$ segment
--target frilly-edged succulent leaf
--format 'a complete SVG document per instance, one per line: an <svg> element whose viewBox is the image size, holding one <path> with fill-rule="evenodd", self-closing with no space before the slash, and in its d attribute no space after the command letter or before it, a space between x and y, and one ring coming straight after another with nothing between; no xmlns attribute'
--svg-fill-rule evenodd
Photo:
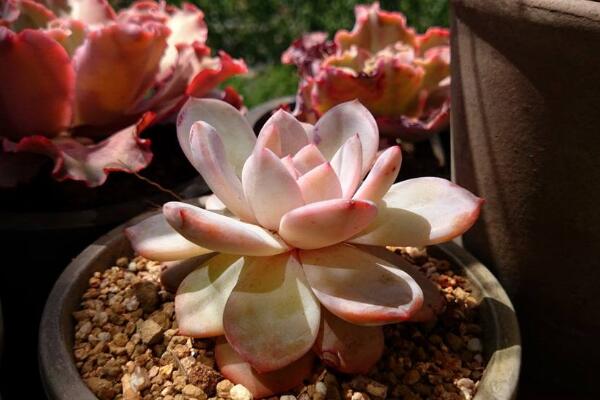
<svg viewBox="0 0 600 400"><path fill-rule="evenodd" d="M275 371L299 359L309 351L313 344L317 335L320 321L320 306L305 278L302 268L293 252L270 257L258 257L249 261L244 267L226 305L223 319L226 338L236 352L256 370L261 373Z"/></svg>
<svg viewBox="0 0 600 400"><path fill-rule="evenodd" d="M326 162L308 172L300 177L297 182L301 190L302 196L306 204L327 200L338 199L342 197L342 188L338 178L330 163Z"/></svg>
<svg viewBox="0 0 600 400"><path fill-rule="evenodd" d="M114 20L116 17L116 13L110 5L108 0L66 0L70 10L69 15L70 18L81 21L89 25L98 25L107 23Z"/></svg>
<svg viewBox="0 0 600 400"><path fill-rule="evenodd" d="M55 14L41 3L31 0L5 0L0 7L0 26L4 26L8 27L16 33L25 29L32 29L43 28L51 21L56 18Z"/></svg>
<svg viewBox="0 0 600 400"><path fill-rule="evenodd" d="M371 169L368 175L354 195L354 199L367 200L378 203L388 191L397 178L400 169L402 158L401 150L399 146L392 146L382 152Z"/></svg>
<svg viewBox="0 0 600 400"><path fill-rule="evenodd" d="M293 162L295 167L301 174L305 174L314 168L326 162L327 161L318 148L315 144L311 143L304 147L293 156Z"/></svg>
<svg viewBox="0 0 600 400"><path fill-rule="evenodd" d="M138 123L111 135L99 143L93 144L85 144L69 137L59 137L51 140L42 136L26 136L16 143L4 140L4 150L10 152L28 152L46 155L54 160L53 176L60 181L68 179L85 182L88 186L93 187L101 185L105 182L109 173L119 171L132 173L137 172L146 167L152 159L151 144L149 140L140 138L140 132L152 122L153 113L147 113Z"/></svg>
<svg viewBox="0 0 600 400"><path fill-rule="evenodd" d="M84 42L86 35L86 25L80 21L76 20L57 19L50 22L45 32L51 37L63 46L70 56L73 56L76 50Z"/></svg>
<svg viewBox="0 0 600 400"><path fill-rule="evenodd" d="M435 319L443 310L446 304L445 300L440 289L415 266L399 255L392 251L380 246L372 246L356 245L356 247L377 257L385 260L391 264L401 269L408 274L417 282L423 293L423 306L414 314L410 318L410 322L427 322Z"/></svg>
<svg viewBox="0 0 600 400"><path fill-rule="evenodd" d="M198 121L202 121L213 127L219 135L225 147L227 160L233 167L238 177L241 177L242 170L245 162L252 152L256 142L256 138L247 120L232 106L224 102L213 99L198 99L193 97L188 99L180 111L177 120L177 133L180 145L187 158L191 159L190 141L189 136L192 125Z"/></svg>
<svg viewBox="0 0 600 400"><path fill-rule="evenodd" d="M417 47L419 50L419 54L424 55L427 50L437 47L446 47L450 45L450 33L448 29L436 27L430 27L424 34L417 37Z"/></svg>
<svg viewBox="0 0 600 400"><path fill-rule="evenodd" d="M225 52L220 51L218 58L211 58L207 57L201 60L202 69L196 74L190 83L186 91L187 96L200 97L204 96L218 85L232 76L239 74L243 74L247 72L247 67L244 61L240 59L234 59Z"/></svg>
<svg viewBox="0 0 600 400"><path fill-rule="evenodd" d="M191 242L183 237L168 224L163 214L157 214L146 219L130 227L126 228L124 232L136 253L149 259L160 261L168 261L181 260L210 253L212 250L201 247Z"/></svg>
<svg viewBox="0 0 600 400"><path fill-rule="evenodd" d="M282 217L288 212L304 205L301 189L294 177L289 172L281 160L270 150L258 146L245 165L242 174L242 182L245 195L258 222L267 229L277 231Z"/></svg>
<svg viewBox="0 0 600 400"><path fill-rule="evenodd" d="M269 149L279 157L281 158L289 155L293 156L301 149L309 144L305 129L297 119L289 113L280 109L273 114L264 124L258 136L258 145Z"/></svg>
<svg viewBox="0 0 600 400"><path fill-rule="evenodd" d="M244 194L242 183L236 174L233 168L226 158L226 150L222 141L219 135L214 128L205 122L200 121L193 124L190 133L190 146L191 156L190 160L192 164L201 174L210 188L232 212L243 220L249 222L255 222L256 220Z"/></svg>
<svg viewBox="0 0 600 400"><path fill-rule="evenodd" d="M176 202L168 202L163 207L163 213L168 223L185 238L198 245L219 252L251 256L268 256L282 253L289 250L288 245L276 235L257 225L247 223L184 203Z"/></svg>
<svg viewBox="0 0 600 400"><path fill-rule="evenodd" d="M110 121L120 121L129 110L133 110L136 103L153 86L160 60L165 49L169 30L164 25L152 22L142 26L114 24L109 25L90 32L83 46L78 49L73 60L76 73L76 125L103 125Z"/></svg>
<svg viewBox="0 0 600 400"><path fill-rule="evenodd" d="M314 356L311 352L306 353L303 357L281 369L266 373L259 373L252 368L250 364L243 360L227 342L224 338L220 338L217 342L215 348L215 358L220 371L226 378L237 384L240 384L249 390L255 399L259 399L264 398L287 391L302 384L303 380L310 376L312 368Z"/></svg>
<svg viewBox="0 0 600 400"><path fill-rule="evenodd" d="M223 314L226 303L233 289L237 283L239 275L245 263L245 257L224 254L219 254L206 261L183 280L175 297L175 310L180 334L200 338L224 335L223 324Z"/></svg>
<svg viewBox="0 0 600 400"><path fill-rule="evenodd" d="M444 179L432 177L426 177L407 180L393 185L389 191L378 205L379 212L375 221L360 235L349 241L353 243L383 246L422 246L444 242L452 239L462 234L472 226L478 217L483 200L477 197L468 191Z"/></svg>
<svg viewBox="0 0 600 400"><path fill-rule="evenodd" d="M330 366L342 373L355 374L367 374L381 357L384 349L384 335L382 326L362 326L349 323L337 317L326 309L322 307L320 329L313 350L321 358L325 365Z"/></svg>
<svg viewBox="0 0 600 400"><path fill-rule="evenodd" d="M339 179L342 190L342 197L347 199L352 198L363 176L362 167L362 147L359 134L355 134L346 141L335 154L331 161L332 167Z"/></svg>
<svg viewBox="0 0 600 400"><path fill-rule="evenodd" d="M346 50L353 46L355 46L369 50L371 53L375 53L394 43L399 42L407 44L414 47L417 41L416 35L413 29L407 27L405 18L401 13L381 11L377 1L371 5L357 5L355 8L356 21L353 30L349 32L343 30L338 32L335 37L335 42L341 50Z"/></svg>
<svg viewBox="0 0 600 400"><path fill-rule="evenodd" d="M74 72L67 53L63 47L40 31L27 30L17 34L0 25L0 98L0 135L18 141L22 136L34 134L53 137L69 126L72 113L71 103L74 95Z"/></svg>
<svg viewBox="0 0 600 400"><path fill-rule="evenodd" d="M301 76L315 76L320 68L321 61L328 56L334 54L336 49L335 43L327 39L328 34L324 32L314 32L305 34L300 38L295 40L289 48L282 54L281 61L284 64L295 64Z"/></svg>
<svg viewBox="0 0 600 400"><path fill-rule="evenodd" d="M177 60L177 46L190 45L197 43L205 44L207 38L208 30L204 18L204 13L195 6L189 3L184 3L181 9L173 7L168 7L169 17L166 22L166 26L172 31L167 41L168 47L161 61L161 70L168 68Z"/></svg>
<svg viewBox="0 0 600 400"><path fill-rule="evenodd" d="M379 136L377 124L372 115L367 108L357 101L349 101L334 107L321 118L314 127L312 139L326 159L331 160L338 150L351 137L358 134L362 148L362 175L366 174L376 156L379 143Z"/></svg>
<svg viewBox="0 0 600 400"><path fill-rule="evenodd" d="M423 305L423 293L416 281L407 273L387 262L348 244L340 244L335 246L313 250L301 250L299 254L304 271L313 291L323 306L338 317L350 323L361 325L379 325L404 321L410 319Z"/></svg>
<svg viewBox="0 0 600 400"><path fill-rule="evenodd" d="M314 249L332 245L343 241L362 231L376 218L377 208L373 202L356 200L334 199L313 203L294 209L283 216L278 232L285 241L295 247L302 249Z"/></svg>
<svg viewBox="0 0 600 400"><path fill-rule="evenodd" d="M323 113L341 102L357 99L377 117L397 117L401 116L416 117L421 113L421 103L418 96L424 79L424 70L410 64L398 62L392 58L381 58L374 60L373 69L367 74L362 74L356 71L330 66L324 67L316 79L312 94L312 104L318 112Z"/></svg>

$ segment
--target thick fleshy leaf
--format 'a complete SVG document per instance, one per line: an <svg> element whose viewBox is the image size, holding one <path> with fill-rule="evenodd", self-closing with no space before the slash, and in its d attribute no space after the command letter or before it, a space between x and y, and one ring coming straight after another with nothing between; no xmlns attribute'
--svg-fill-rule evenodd
<svg viewBox="0 0 600 400"><path fill-rule="evenodd" d="M280 109L271 116L264 125L259 134L258 139L259 146L264 139L266 141L264 147L268 148L281 158L289 155L293 156L301 149L308 144L308 140L305 129L297 119L289 113ZM261 138L264 134L265 139Z"/></svg>
<svg viewBox="0 0 600 400"><path fill-rule="evenodd" d="M60 131L69 126L72 113L71 103L74 95L74 72L67 53L62 46L41 31L27 30L17 34L0 25L0 98L0 135L15 141L26 135L42 135L50 137L56 136Z"/></svg>
<svg viewBox="0 0 600 400"><path fill-rule="evenodd" d="M363 176L362 169L362 148L360 138L358 133L348 139L340 149L336 153L333 157L331 163L332 167L339 179L341 185L343 198L347 199L352 198Z"/></svg>
<svg viewBox="0 0 600 400"><path fill-rule="evenodd" d="M337 317L326 309L322 307L321 314L322 318L318 336L313 349L326 365L334 368L338 371L351 374L367 374L381 357L384 349L384 335L382 326L362 326L349 323Z"/></svg>
<svg viewBox="0 0 600 400"><path fill-rule="evenodd" d="M194 166L200 173L210 188L219 198L224 203L228 209L243 220L249 222L254 222L256 221L245 197L241 182L226 157L226 150L220 137L214 128L205 122L201 121L193 124L190 133L190 146L191 156L190 160Z"/></svg>
<svg viewBox="0 0 600 400"><path fill-rule="evenodd" d="M360 235L349 241L353 243L383 246L423 246L448 241L462 234L472 226L479 215L483 200L477 197L468 191L447 180L433 177L427 177L407 180L393 185L388 193L383 197L382 202L378 204L379 212L376 220Z"/></svg>
<svg viewBox="0 0 600 400"><path fill-rule="evenodd" d="M8 27L14 32L19 32L25 29L35 29L44 28L51 21L56 18L56 15L44 5L32 0L9 0L4 2L0 7L0 26L4 25Z"/></svg>
<svg viewBox="0 0 600 400"><path fill-rule="evenodd" d="M220 84L232 76L246 73L248 70L245 62L241 59L234 59L229 55L223 51L219 51L218 58L210 58L206 57L201 60L202 68L194 77L186 90L186 94L193 97L199 97L206 96L212 90Z"/></svg>
<svg viewBox="0 0 600 400"><path fill-rule="evenodd" d="M287 156L281 159L281 161L287 170L294 179L298 179L300 175L299 171L296 168L294 164L293 159L290 155Z"/></svg>
<svg viewBox="0 0 600 400"><path fill-rule="evenodd" d="M259 399L283 393L300 385L311 374L314 356L312 352L306 353L303 357L283 368L278 370L262 374L253 369L250 364L243 360L227 342L224 338L220 338L217 342L215 348L215 358L220 371L224 377L237 384L240 384L249 390L255 399Z"/></svg>
<svg viewBox="0 0 600 400"><path fill-rule="evenodd" d="M225 333L228 341L238 354L256 370L262 373L280 369L299 359L310 350L317 336L320 320L320 306L307 282L296 254L291 252L270 257L256 257L249 261L242 270L237 283L226 304L223 318Z"/></svg>
<svg viewBox="0 0 600 400"><path fill-rule="evenodd" d="M88 25L96 25L105 24L115 19L116 15L113 9L107 0L67 0L70 7L70 18L81 21Z"/></svg>
<svg viewBox="0 0 600 400"><path fill-rule="evenodd" d="M446 302L439 288L416 267L401 256L392 251L380 246L375 246L355 245L360 249L386 261L399 268L408 274L417 282L423 293L424 300L423 305L409 320L413 322L427 322L432 320L443 311Z"/></svg>
<svg viewBox="0 0 600 400"><path fill-rule="evenodd" d="M376 117L397 117L402 116L416 118L422 111L421 86L424 80L425 72L420 66L399 62L395 57L386 56L377 58L368 74L363 71L354 71L333 66L326 66L322 68L313 88L312 94L313 106L319 113L324 113L337 104L357 98ZM361 135L361 141L365 144Z"/></svg>
<svg viewBox="0 0 600 400"><path fill-rule="evenodd" d="M187 276L180 285L175 298L175 310L180 334L200 338L224 335L223 324L223 314L226 303L234 287L237 283L239 274L245 263L245 257L224 254L220 254L211 258Z"/></svg>
<svg viewBox="0 0 600 400"><path fill-rule="evenodd" d="M172 261L166 261L162 263L165 268L161 271L160 278L161 283L167 291L174 294L176 293L182 281L192 272L211 258L220 253L212 252L206 254L180 260Z"/></svg>
<svg viewBox="0 0 600 400"><path fill-rule="evenodd" d="M288 251L289 247L277 236L259 226L247 223L197 207L178 202L168 202L163 207L163 212L168 223L176 230L187 239L203 247L219 252L251 256L266 256L278 254Z"/></svg>
<svg viewBox="0 0 600 400"><path fill-rule="evenodd" d="M138 123L111 135L107 135L107 139L95 144L86 145L70 137L62 137L51 140L41 136L28 136L23 138L17 143L4 142L5 150L11 152L29 152L46 155L54 160L53 177L59 181L68 180L82 181L91 188L104 184L110 172L122 171L131 173L139 171L147 166L152 159L151 145L150 140L140 138L140 132L148 126L153 119L152 113L147 113Z"/></svg>
<svg viewBox="0 0 600 400"><path fill-rule="evenodd" d="M304 174L327 161L319 150L316 145L311 143L304 147L295 154L293 158L293 161L296 168L301 174Z"/></svg>
<svg viewBox="0 0 600 400"><path fill-rule="evenodd" d="M301 190L303 198L306 204L327 200L342 198L342 188L335 172L329 163L324 163L308 172L298 179L298 184Z"/></svg>
<svg viewBox="0 0 600 400"><path fill-rule="evenodd" d="M358 133L362 147L362 174L365 175L375 159L378 148L379 140L378 127L372 115L362 104L357 101L350 101L338 105L334 107L322 116L315 126L313 132L313 141L326 159L331 160L336 153L347 140Z"/></svg>
<svg viewBox="0 0 600 400"><path fill-rule="evenodd" d="M204 13L195 6L189 3L184 3L181 9L173 7L168 9L171 11L166 21L166 26L172 31L167 41L168 47L161 61L161 72L174 65L178 57L178 52L177 47L184 45L192 45L195 41L203 44L206 42L208 30L204 18Z"/></svg>
<svg viewBox="0 0 600 400"><path fill-rule="evenodd" d="M341 244L327 248L300 251L300 257L304 271L313 291L324 307L337 316L348 322L360 325L378 325L409 320L423 305L423 295L419 286L411 276L387 262L348 244Z"/></svg>
<svg viewBox="0 0 600 400"><path fill-rule="evenodd" d="M428 50L435 47L442 47L450 45L450 33L448 29L436 27L428 28L424 35L418 35L418 46L419 52L422 56Z"/></svg>
<svg viewBox="0 0 600 400"><path fill-rule="evenodd" d="M347 50L354 46L366 49L373 53L375 53L389 45L399 42L405 43L414 46L416 43L416 37L415 33L412 29L407 27L405 18L400 12L391 12L381 11L379 7L379 3L377 2L370 5L359 5L355 7L356 22L351 33L343 30L338 32L335 37L335 42L341 50Z"/></svg>
<svg viewBox="0 0 600 400"><path fill-rule="evenodd" d="M373 202L357 200L335 199L309 204L291 211L283 216L278 232L285 241L295 247L302 249L314 249L331 245L342 242L360 232L376 218L377 208Z"/></svg>
<svg viewBox="0 0 600 400"><path fill-rule="evenodd" d="M84 42L86 35L86 26L83 22L76 20L57 19L50 22L45 32L51 37L62 45L71 57L75 53L76 49Z"/></svg>
<svg viewBox="0 0 600 400"><path fill-rule="evenodd" d="M389 190L398 175L402 159L401 150L399 146L392 146L381 153L368 175L357 191L353 198L372 201L378 203Z"/></svg>
<svg viewBox="0 0 600 400"><path fill-rule="evenodd" d="M210 211L216 211L223 212L227 210L226 206L216 195L212 194L207 197L205 204L205 208Z"/></svg>
<svg viewBox="0 0 600 400"><path fill-rule="evenodd" d="M213 127L219 135L224 145L228 162L232 165L238 177L240 177L245 162L252 152L256 142L256 138L248 122L237 109L222 101L214 99L205 99L189 98L179 113L177 120L177 133L180 145L187 157L191 160L191 155L189 135L192 125L198 121L204 121Z"/></svg>
<svg viewBox="0 0 600 400"><path fill-rule="evenodd" d="M124 232L131 244L135 252L149 259L160 261L168 261L185 259L213 252L211 250L201 247L187 240L172 228L166 221L165 217L161 213L150 217L133 226L126 228Z"/></svg>
<svg viewBox="0 0 600 400"><path fill-rule="evenodd" d="M290 174L285 166L275 154L266 148L258 147L244 167L242 178L244 192L258 222L266 228L275 231L279 228L280 221L283 215L289 211L305 205L301 191L294 177Z"/></svg>
<svg viewBox="0 0 600 400"><path fill-rule="evenodd" d="M150 22L141 26L129 24L112 24L89 32L87 39L74 55L73 64L77 73L76 88L76 125L96 125L103 126L122 121L134 107L139 99L144 97L153 85L161 57L167 45L166 41L170 30L161 24Z"/></svg>
<svg viewBox="0 0 600 400"><path fill-rule="evenodd" d="M327 40L328 34L324 32L312 32L301 35L303 36L295 40L289 48L282 54L281 61L284 64L295 64L298 69L301 76L303 77L316 75L319 69L322 60L335 52L336 46L332 41Z"/></svg>

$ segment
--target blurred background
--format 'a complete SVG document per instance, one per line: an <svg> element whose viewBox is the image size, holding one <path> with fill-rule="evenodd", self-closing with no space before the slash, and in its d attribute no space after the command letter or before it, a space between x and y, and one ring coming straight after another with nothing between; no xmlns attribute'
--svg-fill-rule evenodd
<svg viewBox="0 0 600 400"><path fill-rule="evenodd" d="M336 31L343 28L351 31L354 23L354 5L372 3L372 1L338 0L199 0L189 1L203 10L208 27L208 45L215 50L224 50L234 57L245 59L251 71L246 77L234 77L227 83L239 91L244 97L247 108L278 96L295 94L297 87L296 67L280 65L280 56L290 44L304 32L319 31L329 32L331 39ZM407 16L408 24L423 32L432 25L448 27L448 0L381 0L380 4L382 9L392 11L401 11ZM117 9L128 5L133 1L127 0L110 0ZM166 2L179 5L185 1L169 0Z"/></svg>

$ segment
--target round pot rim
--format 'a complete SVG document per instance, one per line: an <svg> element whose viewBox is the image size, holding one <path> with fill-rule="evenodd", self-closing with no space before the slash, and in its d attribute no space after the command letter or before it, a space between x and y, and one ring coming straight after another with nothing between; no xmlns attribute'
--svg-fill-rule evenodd
<svg viewBox="0 0 600 400"><path fill-rule="evenodd" d="M96 396L88 389L76 368L72 353L73 323L71 313L77 309L89 278L95 272L111 265L115 254L131 254L131 249L123 233L123 229L153 214L149 212L132 219L107 233L90 245L71 262L56 282L46 302L39 329L39 364L42 381L48 398L58 400L97 400ZM464 267L466 274L480 292L482 299L481 312L483 319L482 324L493 340L485 344L493 349L474 400L499 399L515 399L521 362L521 344L518 323L512 304L500 284L487 268L461 247L453 242L428 247L434 256L442 256Z"/></svg>
<svg viewBox="0 0 600 400"><path fill-rule="evenodd" d="M525 21L542 25L559 26L575 26L593 31L600 31L598 24L600 20L600 2L589 0L522 0L518 1L510 0L449 0L457 13L462 9L470 10L478 13Z"/></svg>

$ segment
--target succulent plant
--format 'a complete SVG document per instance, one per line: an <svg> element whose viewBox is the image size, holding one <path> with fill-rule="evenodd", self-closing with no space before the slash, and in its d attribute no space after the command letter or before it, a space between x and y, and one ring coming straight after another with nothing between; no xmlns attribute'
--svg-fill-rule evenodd
<svg viewBox="0 0 600 400"><path fill-rule="evenodd" d="M355 99L359 100L374 114L382 134L410 141L424 140L447 126L449 121L450 50L448 29L430 28L422 36L407 26L405 17L401 13L381 11L377 2L370 5L359 5L355 7L356 22L352 32L341 30L337 32L333 41L328 41L325 33L320 32L310 33L295 41L282 56L282 63L297 65L301 78L296 103L295 114L306 121L313 122L321 115L339 103Z"/></svg>
<svg viewBox="0 0 600 400"><path fill-rule="evenodd" d="M256 139L250 126L238 111L226 103L208 99L189 99L178 115L178 137L184 152L215 193L206 201L206 209L182 202L166 202L161 212L125 230L136 253L155 260L171 262L168 271L194 270L182 280L174 301L180 333L194 337L219 337L215 356L222 373L234 382L242 383L258 398L295 387L310 371L311 349L328 365L348 373L365 373L377 362L383 351L382 325L404 321L427 321L443 306L439 291L409 263L377 255L383 246L424 246L449 240L467 231L479 215L482 199L441 178L418 178L394 184L401 162L401 149L395 145L378 154L379 128L369 111L357 101L343 103L326 112L315 125L302 123L282 109L271 115Z"/></svg>
<svg viewBox="0 0 600 400"><path fill-rule="evenodd" d="M203 97L220 97L235 103L241 101L234 91L216 92L215 87L229 76L247 71L244 62L221 52L218 57L210 57L211 49L206 46L207 30L202 11L187 3L180 8L152 1L140 1L116 13L106 0L0 0L0 150L0 186L12 186L35 174L35 161L29 153L37 153L51 158L54 162L53 176L59 180L69 179L83 181L90 186L102 185L110 171L139 171L153 159L149 141L139 136L141 130L175 112L188 96Z"/></svg>

